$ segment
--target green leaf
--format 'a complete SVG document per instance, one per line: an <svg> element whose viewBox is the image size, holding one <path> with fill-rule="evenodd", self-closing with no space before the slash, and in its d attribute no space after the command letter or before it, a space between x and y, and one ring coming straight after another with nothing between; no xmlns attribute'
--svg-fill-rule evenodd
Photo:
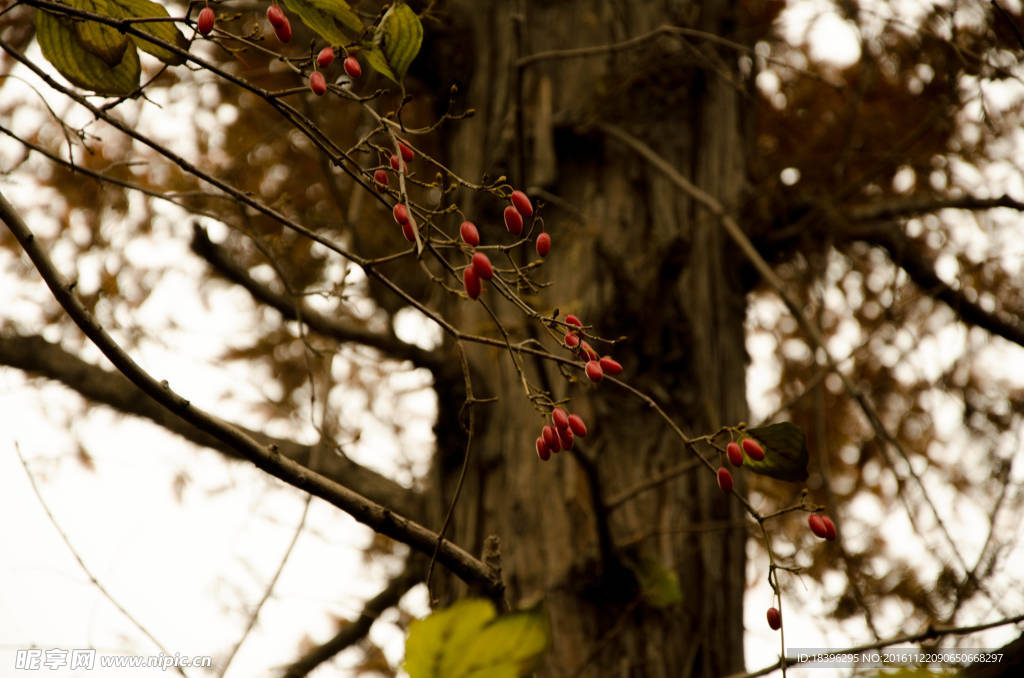
<svg viewBox="0 0 1024 678"><path fill-rule="evenodd" d="M652 556L644 556L639 562L631 565L640 585L642 593L647 603L653 607L662 608L669 607L682 601L682 593L676 573L666 567L656 558Z"/></svg>
<svg viewBox="0 0 1024 678"><path fill-rule="evenodd" d="M134 92L139 86L141 67L137 52L133 45L126 48L119 63L112 67L98 56L84 48L79 41L75 28L76 22L64 17L37 10L35 17L37 36L43 56L70 82L75 85L102 95L125 96Z"/></svg>
<svg viewBox="0 0 1024 678"><path fill-rule="evenodd" d="M808 479L808 454L804 432L797 426L789 422L782 422L765 426L747 429L746 433L761 444L766 453L764 461L755 461L748 458L744 462L753 472L787 481L799 482Z"/></svg>
<svg viewBox="0 0 1024 678"><path fill-rule="evenodd" d="M285 6L300 17L303 22L332 45L342 45L357 40L363 30L363 23L359 17L344 0L284 0Z"/></svg>
<svg viewBox="0 0 1024 678"><path fill-rule="evenodd" d="M420 50L423 36L423 27L416 13L405 2L396 2L384 15L370 42L364 44L364 56L373 68L399 85L409 66Z"/></svg>
<svg viewBox="0 0 1024 678"><path fill-rule="evenodd" d="M157 18L170 17L167 11L163 6L149 0L107 0L113 10L112 15L118 18ZM143 22L134 24L135 28L153 37L187 50L190 43L172 22ZM169 65L180 65L186 62L184 57L137 36L130 36L131 40L141 49Z"/></svg>
<svg viewBox="0 0 1024 678"><path fill-rule="evenodd" d="M497 617L492 603L484 599L464 599L446 609L435 612L424 619L411 623L406 644L406 657L404 667L411 678L518 678L531 669L533 664L546 647L548 634L546 618L540 610L514 613Z"/></svg>
<svg viewBox="0 0 1024 678"><path fill-rule="evenodd" d="M86 51L94 55L109 66L114 67L120 63L129 44L128 37L114 28L110 26L93 21L73 20L73 30L78 43ZM67 4L77 9L105 16L111 16L113 12L106 0L70 0Z"/></svg>

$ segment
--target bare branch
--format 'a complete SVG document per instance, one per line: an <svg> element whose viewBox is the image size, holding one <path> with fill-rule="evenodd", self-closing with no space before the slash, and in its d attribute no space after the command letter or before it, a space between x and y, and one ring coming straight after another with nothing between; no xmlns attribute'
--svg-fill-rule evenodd
<svg viewBox="0 0 1024 678"><path fill-rule="evenodd" d="M0 336L0 363L57 381L75 391L88 400L111 407L123 413L142 417L196 444L216 450L232 458L243 458L236 449L181 418L146 396L139 388L123 375L89 363L59 346L37 336ZM372 500L392 507L404 515L421 516L423 511L421 498L392 480L352 461L343 455L321 455L316 470L337 483L360 488L361 492ZM270 437L260 432L230 424L261 444L275 446L280 454L304 466L310 466L313 448L285 439Z"/></svg>
<svg viewBox="0 0 1024 678"><path fill-rule="evenodd" d="M422 553L431 553L438 537L436 533L342 485L306 468L282 455L276 446L261 444L241 430L193 405L163 382L158 381L134 362L100 325L73 293L73 286L68 284L36 240L34 235L2 194L0 194L0 216L28 255L57 300L76 324L117 368L147 395L172 412L231 447L259 468L287 483L321 498L350 514L353 518L380 533L403 543ZM480 585L495 597L501 595L504 585L485 564L451 542L444 541L437 559L466 582Z"/></svg>
<svg viewBox="0 0 1024 678"><path fill-rule="evenodd" d="M402 573L390 581L384 590L366 603L357 619L347 624L331 639L313 649L287 667L282 678L302 678L311 672L318 666L364 638L377 618L387 609L396 605L405 593L422 580L421 559L411 559Z"/></svg>
<svg viewBox="0 0 1024 678"><path fill-rule="evenodd" d="M972 196L950 197L913 197L844 208L842 213L854 221L872 221L885 219L904 218L933 213L944 209L985 210L997 208L1008 208L1024 212L1024 203L1005 195L995 198L980 198Z"/></svg>

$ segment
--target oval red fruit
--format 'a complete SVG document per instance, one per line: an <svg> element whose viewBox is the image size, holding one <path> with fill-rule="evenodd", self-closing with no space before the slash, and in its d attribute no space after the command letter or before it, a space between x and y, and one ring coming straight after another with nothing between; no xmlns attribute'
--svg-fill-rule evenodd
<svg viewBox="0 0 1024 678"><path fill-rule="evenodd" d="M405 172L405 163L401 161L398 155L392 154L389 160L389 162L393 170Z"/></svg>
<svg viewBox="0 0 1024 678"><path fill-rule="evenodd" d="M551 245L551 239L549 233L544 232L539 234L536 241L536 250L541 257L546 257L550 251Z"/></svg>
<svg viewBox="0 0 1024 678"><path fill-rule="evenodd" d="M622 365L612 358L606 356L599 359L599 363L606 374L617 375L623 371Z"/></svg>
<svg viewBox="0 0 1024 678"><path fill-rule="evenodd" d="M575 435L582 437L586 437L587 430L586 426L581 417L575 414L570 414L568 417L568 421L569 427Z"/></svg>
<svg viewBox="0 0 1024 678"><path fill-rule="evenodd" d="M275 29L283 25L286 20L286 17L282 9L277 5L271 5L267 11L267 18L269 22Z"/></svg>
<svg viewBox="0 0 1024 678"><path fill-rule="evenodd" d="M475 252L472 257L472 265L476 273L481 279L488 280L492 279L494 274L492 265L487 255L482 252Z"/></svg>
<svg viewBox="0 0 1024 678"><path fill-rule="evenodd" d="M211 32L214 26L215 20L214 10L209 7L205 7L199 13L197 21L197 28L200 33L205 36Z"/></svg>
<svg viewBox="0 0 1024 678"><path fill-rule="evenodd" d="M275 26L275 34L282 43L288 43L292 37L292 30L289 19L285 16L279 26Z"/></svg>
<svg viewBox="0 0 1024 678"><path fill-rule="evenodd" d="M720 467L717 472L717 481L720 488L723 492L727 494L731 492L733 488L733 478L729 470L724 467Z"/></svg>
<svg viewBox="0 0 1024 678"><path fill-rule="evenodd" d="M569 348L574 350L580 346L580 340L579 336L572 332L567 332L564 337L564 344Z"/></svg>
<svg viewBox="0 0 1024 678"><path fill-rule="evenodd" d="M557 434L555 428L551 425L545 425L542 429L542 437L549 447L556 448L559 444Z"/></svg>
<svg viewBox="0 0 1024 678"><path fill-rule="evenodd" d="M403 225L409 222L409 214L406 206L402 203L396 203L393 209L393 215L396 222Z"/></svg>
<svg viewBox="0 0 1024 678"><path fill-rule="evenodd" d="M480 295L482 288L481 282L472 267L473 266L467 266L464 271L463 275L464 279L464 287L467 294L471 299L475 299Z"/></svg>
<svg viewBox="0 0 1024 678"><path fill-rule="evenodd" d="M318 71L314 71L310 76L309 81L310 88L315 95L321 96L327 91L327 85L324 75Z"/></svg>
<svg viewBox="0 0 1024 678"><path fill-rule="evenodd" d="M553 409L551 414L554 425L559 429L566 429L569 425L568 415L562 408L558 407Z"/></svg>
<svg viewBox="0 0 1024 678"><path fill-rule="evenodd" d="M581 328L583 327L582 323L578 317L572 314L568 314L565 318L565 323L569 325L573 325Z"/></svg>
<svg viewBox="0 0 1024 678"><path fill-rule="evenodd" d="M319 52L316 60L319 68L324 69L328 68L333 62L335 58L335 51L329 46L324 48Z"/></svg>
<svg viewBox="0 0 1024 678"><path fill-rule="evenodd" d="M523 229L523 219L520 213L512 206L507 206L504 211L504 220L508 231L514 235L518 235L522 233Z"/></svg>
<svg viewBox="0 0 1024 678"><path fill-rule="evenodd" d="M600 382L603 378L603 371L598 361L592 359L586 364L585 369L587 375L590 380L595 383Z"/></svg>
<svg viewBox="0 0 1024 678"><path fill-rule="evenodd" d="M750 458L755 461L762 461L765 457L765 452L759 443L752 438L744 438L742 441L742 447Z"/></svg>
<svg viewBox="0 0 1024 678"><path fill-rule="evenodd" d="M808 517L808 524L810 529L814 535L822 539L827 539L828 531L821 516L817 514L813 514Z"/></svg>
<svg viewBox="0 0 1024 678"><path fill-rule="evenodd" d="M537 453L539 457L542 461L546 461L550 459L551 453L546 442L541 436L536 439L536 447Z"/></svg>
<svg viewBox="0 0 1024 678"><path fill-rule="evenodd" d="M727 444L726 454L731 464L736 467L742 466L743 462L743 455L741 450L739 444L734 441Z"/></svg>
<svg viewBox="0 0 1024 678"><path fill-rule="evenodd" d="M411 242L415 242L416 238L416 225L414 219L410 216L408 221L402 225L402 232L404 237Z"/></svg>
<svg viewBox="0 0 1024 678"><path fill-rule="evenodd" d="M517 190L510 195L510 200L515 208L523 217L528 218L532 216L534 211L530 200L524 192Z"/></svg>
<svg viewBox="0 0 1024 678"><path fill-rule="evenodd" d="M581 343L581 349L591 361L598 361L599 356L596 351L592 348L588 342L584 340Z"/></svg>
<svg viewBox="0 0 1024 678"><path fill-rule="evenodd" d="M769 627L773 630L778 630L781 626L781 613L776 607L770 607L767 611L767 620Z"/></svg>
<svg viewBox="0 0 1024 678"><path fill-rule="evenodd" d="M412 161L415 156L413 150L403 142L399 141L398 144L400 153L403 159L407 162Z"/></svg>
<svg viewBox="0 0 1024 678"><path fill-rule="evenodd" d="M384 169L377 169L374 173L374 181L376 182L378 190L382 191L385 190L389 183L389 179L387 173Z"/></svg>
<svg viewBox="0 0 1024 678"><path fill-rule="evenodd" d="M822 524L825 530L825 539L830 540L834 540L837 536L835 524L827 515L822 514L821 516Z"/></svg>
<svg viewBox="0 0 1024 678"><path fill-rule="evenodd" d="M356 79L362 75L362 71L360 63L355 57L350 56L345 59L343 66L346 72L351 78Z"/></svg>
<svg viewBox="0 0 1024 678"><path fill-rule="evenodd" d="M557 428L557 434L560 444L562 450L571 450L574 444L574 435L571 429L567 428Z"/></svg>
<svg viewBox="0 0 1024 678"><path fill-rule="evenodd" d="M480 238L478 230L472 222L464 221L460 227L460 234L463 241L468 244L474 247L480 244Z"/></svg>

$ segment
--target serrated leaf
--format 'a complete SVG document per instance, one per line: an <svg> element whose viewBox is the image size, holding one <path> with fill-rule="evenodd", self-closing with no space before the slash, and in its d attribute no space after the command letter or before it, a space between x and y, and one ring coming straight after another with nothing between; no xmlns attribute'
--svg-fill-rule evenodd
<svg viewBox="0 0 1024 678"><path fill-rule="evenodd" d="M797 426L788 421L764 426L747 429L746 434L759 442L767 453L763 461L755 461L748 458L744 462L753 472L787 481L798 482L808 478L808 463L809 457L804 432Z"/></svg>
<svg viewBox="0 0 1024 678"><path fill-rule="evenodd" d="M161 18L171 16L163 6L149 0L108 0L116 18ZM135 28L153 37L187 50L190 43L172 22L162 21L158 22L142 22L133 24ZM131 39L139 48L169 65L180 65L186 62L184 57L137 36L132 35Z"/></svg>
<svg viewBox="0 0 1024 678"><path fill-rule="evenodd" d="M129 44L128 37L111 26L94 21L72 20L73 30L78 42L83 49L97 57L109 66L114 67L120 63ZM113 16L113 11L106 0L69 0L67 4L77 9L105 16Z"/></svg>
<svg viewBox="0 0 1024 678"><path fill-rule="evenodd" d="M410 625L404 667L411 678L518 678L531 669L532 665L546 647L548 635L546 618L540 610L514 613L497 617L492 602L482 599L465 599L446 609L435 612L424 619L415 621Z"/></svg>
<svg viewBox="0 0 1024 678"><path fill-rule="evenodd" d="M126 48L120 62L112 67L97 56L83 48L75 33L74 22L64 17L37 10L35 16L37 36L43 56L72 84L102 95L125 96L134 92L139 86L141 67L136 49L131 44Z"/></svg>
<svg viewBox="0 0 1024 678"><path fill-rule="evenodd" d="M361 20L345 0L284 0L285 6L300 17L303 22L332 45L341 45L357 40L364 28Z"/></svg>
<svg viewBox="0 0 1024 678"><path fill-rule="evenodd" d="M364 45L364 55L372 68L399 84L422 46L423 28L418 16L405 2L396 2L385 14L375 32L372 41Z"/></svg>

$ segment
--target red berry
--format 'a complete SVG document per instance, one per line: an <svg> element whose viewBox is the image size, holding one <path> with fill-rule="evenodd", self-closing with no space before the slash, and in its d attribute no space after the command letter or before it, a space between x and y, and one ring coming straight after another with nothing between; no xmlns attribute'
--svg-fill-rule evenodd
<svg viewBox="0 0 1024 678"><path fill-rule="evenodd" d="M319 52L316 60L319 68L324 69L328 68L333 62L335 58L335 52L330 46L324 48Z"/></svg>
<svg viewBox="0 0 1024 678"><path fill-rule="evenodd" d="M327 91L327 84L325 78L322 73L318 71L314 71L310 76L309 81L310 88L316 96L321 96Z"/></svg>
<svg viewBox="0 0 1024 678"><path fill-rule="evenodd" d="M567 428L558 428L557 433L562 451L563 450L571 450L574 444L574 435L571 429Z"/></svg>
<svg viewBox="0 0 1024 678"><path fill-rule="evenodd" d="M393 170L398 171L405 172L405 163L401 161L398 155L392 154L389 160L389 162Z"/></svg>
<svg viewBox="0 0 1024 678"><path fill-rule="evenodd" d="M736 467L742 466L743 462L743 455L739 445L735 441L728 443L726 450L727 457L732 465Z"/></svg>
<svg viewBox="0 0 1024 678"><path fill-rule="evenodd" d="M598 355L586 340L581 342L581 346L582 350L591 361L598 361Z"/></svg>
<svg viewBox="0 0 1024 678"><path fill-rule="evenodd" d="M203 8L198 15L197 24L198 31L205 36L211 32L214 26L215 20L214 10L208 6Z"/></svg>
<svg viewBox="0 0 1024 678"><path fill-rule="evenodd" d="M480 280L477 276L472 266L467 266L464 271L463 275L464 281L464 287L467 294L471 299L476 299L480 294L482 289L482 285Z"/></svg>
<svg viewBox="0 0 1024 678"><path fill-rule="evenodd" d="M582 437L586 437L587 430L586 426L582 418L575 414L570 414L568 417L568 421L569 427L575 435Z"/></svg>
<svg viewBox="0 0 1024 678"><path fill-rule="evenodd" d="M393 215L396 222L403 225L409 222L409 215L407 207L402 203L396 203L393 209Z"/></svg>
<svg viewBox="0 0 1024 678"><path fill-rule="evenodd" d="M533 210L532 205L528 197L522 191L516 190L510 196L510 200L515 208L523 217L528 218L533 215Z"/></svg>
<svg viewBox="0 0 1024 678"><path fill-rule="evenodd" d="M536 241L536 250L541 257L546 257L550 251L551 245L551 240L550 235L546 232L539 234Z"/></svg>
<svg viewBox="0 0 1024 678"><path fill-rule="evenodd" d="M727 494L731 492L733 488L733 478L729 470L724 467L720 467L717 472L717 481L720 488L723 492Z"/></svg>
<svg viewBox="0 0 1024 678"><path fill-rule="evenodd" d="M487 255L481 252L475 252L472 257L472 265L476 273L481 279L488 280L492 279L494 274L492 265Z"/></svg>
<svg viewBox="0 0 1024 678"><path fill-rule="evenodd" d="M595 383L600 382L603 378L603 371L598 361L592 359L586 364L585 369L587 375L590 380Z"/></svg>
<svg viewBox="0 0 1024 678"><path fill-rule="evenodd" d="M388 186L389 180L387 173L384 169L379 169L374 172L374 181L376 182L378 190L383 191Z"/></svg>
<svg viewBox="0 0 1024 678"><path fill-rule="evenodd" d="M555 427L546 424L542 429L542 437L549 447L554 448L558 447L559 443Z"/></svg>
<svg viewBox="0 0 1024 678"><path fill-rule="evenodd" d="M580 346L580 340L579 336L572 332L567 332L564 337L564 344L569 348L574 350Z"/></svg>
<svg viewBox="0 0 1024 678"><path fill-rule="evenodd" d="M416 225L414 220L410 214L408 221L402 225L402 233L407 240L414 243L416 239Z"/></svg>
<svg viewBox="0 0 1024 678"><path fill-rule="evenodd" d="M822 539L827 539L829 532L821 516L817 514L813 514L808 517L808 522L810 529L814 535Z"/></svg>
<svg viewBox="0 0 1024 678"><path fill-rule="evenodd" d="M821 518L826 533L824 538L828 540L834 540L837 536L835 524L828 516L823 514Z"/></svg>
<svg viewBox="0 0 1024 678"><path fill-rule="evenodd" d="M759 443L752 438L744 438L742 441L742 447L750 458L755 461L762 461L765 457L765 452Z"/></svg>
<svg viewBox="0 0 1024 678"><path fill-rule="evenodd" d="M283 10L277 5L271 5L267 11L267 18L269 22L275 29L281 27L287 20Z"/></svg>
<svg viewBox="0 0 1024 678"><path fill-rule="evenodd" d="M571 325L582 328L582 323L578 317L572 314L568 314L565 318L565 323Z"/></svg>
<svg viewBox="0 0 1024 678"><path fill-rule="evenodd" d="M561 407L557 407L553 409L551 414L553 422L558 429L565 429L569 427L569 421L567 413Z"/></svg>
<svg viewBox="0 0 1024 678"><path fill-rule="evenodd" d="M463 241L473 247L477 246L480 242L480 238L478 230L472 222L464 221L460 227L460 233Z"/></svg>
<svg viewBox="0 0 1024 678"><path fill-rule="evenodd" d="M781 626L782 621L780 611L774 607L770 607L767 611L767 620L769 627L773 630L778 630Z"/></svg>
<svg viewBox="0 0 1024 678"><path fill-rule="evenodd" d="M606 374L617 375L623 371L622 365L612 358L607 356L600 358L599 363Z"/></svg>
<svg viewBox="0 0 1024 678"><path fill-rule="evenodd" d="M403 159L407 162L411 162L415 156L413 150L403 142L399 141L398 144L400 153Z"/></svg>
<svg viewBox="0 0 1024 678"><path fill-rule="evenodd" d="M512 206L507 206L504 211L504 220L508 231L514 235L518 235L522 233L523 229L523 219L520 213Z"/></svg>
<svg viewBox="0 0 1024 678"><path fill-rule="evenodd" d="M547 444L541 436L536 439L536 448L538 456L542 461L546 461L550 459L551 453Z"/></svg>
<svg viewBox="0 0 1024 678"><path fill-rule="evenodd" d="M292 37L292 29L289 20L285 16L280 26L275 26L275 34L282 43L286 43L290 41Z"/></svg>
<svg viewBox="0 0 1024 678"><path fill-rule="evenodd" d="M350 56L345 59L343 66L346 72L351 78L356 79L362 75L362 71L360 63L355 57Z"/></svg>

